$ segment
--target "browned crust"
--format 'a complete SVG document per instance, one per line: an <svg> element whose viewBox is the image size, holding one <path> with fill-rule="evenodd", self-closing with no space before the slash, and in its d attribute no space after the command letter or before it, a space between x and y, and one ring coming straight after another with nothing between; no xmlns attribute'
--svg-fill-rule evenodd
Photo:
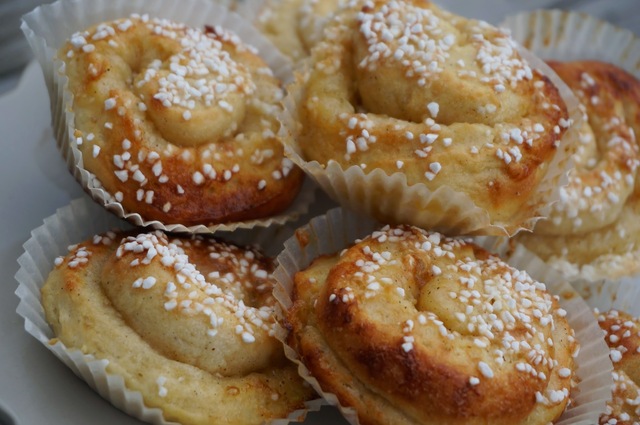
<svg viewBox="0 0 640 425"><path fill-rule="evenodd" d="M640 386L640 345L640 319L622 311L616 311L615 316L608 313L605 313L599 316L598 323L605 333L604 338L610 349L618 351L621 355L621 359L614 361L614 368L625 372L628 377ZM628 331L629 335L625 336Z"/></svg>
<svg viewBox="0 0 640 425"><path fill-rule="evenodd" d="M588 121L581 130L588 139L593 138L586 147L597 151L588 157L594 164L579 164L571 173L567 190L570 196L558 204L548 220L539 222L533 234L518 235L518 240L545 260L566 261L579 268L585 265L593 266L596 274L613 278L634 272L636 260L628 256L631 244L638 238L638 231L633 220L639 205L639 188L636 181L638 158L637 138L640 133L640 80L616 65L592 60L563 62L552 60L549 65L576 95L584 108ZM610 187L604 176L616 176ZM618 201L609 201L606 195L610 195Z"/></svg>
<svg viewBox="0 0 640 425"><path fill-rule="evenodd" d="M398 397L413 405L420 406L434 412L434 417L454 417L460 419L485 417L516 422L523 419L536 403L531 395L543 389L542 381L536 382L513 373L503 381L492 381L481 388L470 385L468 379L468 370L447 360L447 350L464 350L465 346L447 347L444 352L439 348L430 349L419 346L408 352L402 351L402 336L391 337L380 331L375 323L371 323L362 315L357 301L352 303L330 302L323 296L318 302L318 325L325 335L330 335L330 344L346 356L341 359L350 365L359 378L393 398ZM331 288L334 282L343 281L354 273L352 264L334 266L328 276L325 284ZM486 258L489 252L479 247L474 247L473 252L478 254L476 258ZM338 299L344 294L337 293Z"/></svg>
<svg viewBox="0 0 640 425"><path fill-rule="evenodd" d="M613 102L618 101L623 102L626 121L635 128L640 127L640 81L634 76L618 66L606 62L591 60L564 62L551 60L547 62L554 70L571 88L584 90L587 99L596 95L602 90L601 86L606 87L610 101L598 104L602 111L611 111ZM593 86L580 86L581 74L586 71L593 79L595 83Z"/></svg>
<svg viewBox="0 0 640 425"><path fill-rule="evenodd" d="M295 199L302 185L304 173L295 166L284 178L274 179L272 174L282 171L283 149L278 136L259 136L258 149L273 149L273 156L258 165L249 160L252 152L244 152L240 158L235 152L247 147L233 139L239 131L221 140L211 141L220 155L234 157L213 166L217 169L217 178L207 178L199 185L193 181L194 172L201 172L205 163L200 154L208 147L184 147L174 143L171 155L162 154L166 142L160 143L153 120L138 110L138 97L127 90L113 88L104 93L108 79L118 75L122 68L130 67L134 75L144 71L136 61L146 53L143 46L158 42L161 46L156 48L167 56L173 47L165 40L143 41L125 34L117 43L129 43L133 53L119 58L115 65L107 56L114 55L104 41L96 41L97 49L89 53L76 53L71 59L65 56L71 45L67 43L59 53L67 62L67 72L71 73L69 89L74 95L73 109L76 114L76 137L82 137L86 140L79 148L83 154L84 167L95 175L110 195L122 194L122 204L126 212L140 214L144 220L157 220L165 224L204 225L220 224L268 217L285 211ZM132 159L147 178L143 185L131 178L122 183L114 173L120 169L114 163L114 155L121 155L123 151L121 144L125 138L131 142L130 154ZM168 183L159 182L153 171L154 162L136 159L139 153L148 154L151 149L161 154L162 174L168 176ZM103 138L105 142L97 158L93 157L90 143L86 139L88 134L94 132L95 127L101 134L95 134L96 140ZM256 69L266 66L258 56L246 51L234 53ZM160 100L154 98L147 101L148 111L162 113L166 109ZM117 99L117 108L104 111L101 96ZM279 87L275 77L260 75L260 84ZM223 170L230 170L236 163L240 170L227 182L223 174ZM86 118L79 118L79 112L86 108L93 108L100 112ZM142 189L145 193L153 191L153 202L141 201L138 192ZM110 131L104 130L105 121L114 126ZM235 48L229 43L221 40L230 52ZM253 128L250 137L256 137L260 132ZM186 161L180 156L187 153L192 158ZM142 30L135 29L142 35L153 37ZM258 115L257 109L250 109L250 115ZM145 121L144 127L135 123L140 119ZM217 38L217 33L208 31L210 37ZM258 188L262 180L268 183L262 188ZM177 186L182 187L183 194L178 192ZM270 116L264 116L269 120L276 120Z"/></svg>
<svg viewBox="0 0 640 425"><path fill-rule="evenodd" d="M475 386L470 384L469 376L477 375L476 363L483 358L467 358L461 364L454 359L456 353L471 352L470 341L450 344L441 343L436 339L415 344L411 351L402 349L403 337L397 326L388 325L392 333L385 326L368 320L369 312L363 311L358 299L347 302L337 301L350 293L342 287L356 271L352 262L359 256L348 257L358 249L354 248L339 256L324 256L317 259L306 269L294 275L293 304L287 315L289 333L287 343L292 346L324 392L336 395L342 406L355 408L361 424L500 424L509 425L547 422L560 415L562 410L555 407L552 413L541 413L537 404L535 392L544 392L547 384L542 380L508 369L502 372L499 379L495 377ZM562 356L567 356L567 348L573 346L568 325L556 315L557 327L552 336ZM510 332L516 338L529 331L519 325ZM475 246L472 251L479 260L490 254ZM416 285L430 285L419 280L430 280L425 276L414 276ZM393 279L406 280L412 277L394 275ZM495 275L508 272L498 268ZM544 369L548 377L551 369ZM486 348L490 352L498 347Z"/></svg>
<svg viewBox="0 0 640 425"><path fill-rule="evenodd" d="M569 118L567 108L558 90L548 77L535 70L531 80L511 88L515 96L530 102L520 121L506 123L520 126L526 120L544 125L545 130L531 147L525 144L518 146L522 153L522 160L508 164L490 152L472 156L467 149L456 149L455 144L445 150L436 141L427 161L418 159L413 152L424 147L420 143L407 141L405 135L408 130L417 134L430 132L428 128L415 120L406 120L401 111L389 116L380 112L366 110L359 101L355 64L350 64L351 56L355 56L352 38L346 37L344 54L339 71L347 77L334 86L313 81L316 76L319 80L323 67L331 66L332 58L327 54L321 55L315 52L316 68L310 71L308 82L305 86L299 108L299 117L301 124L300 145L305 158L325 164L336 160L344 169L366 163L365 172L380 168L390 175L397 172L405 172L409 185L423 183L432 191L445 184L460 192L468 194L476 204L488 211L493 222L516 223L530 217L537 206L528 205L537 192L537 188L547 171L548 165L557 152L557 147L566 131L559 123ZM345 138L349 133L343 122L335 117L337 108L354 114L363 110L373 120L379 119L381 123L368 131L378 139L367 152L359 152L350 159L345 159ZM444 80L427 83L434 99L449 93L468 93L469 103L473 103L475 92L461 79L438 77ZM485 124L489 129L496 123L478 113L471 122L458 122L438 117L435 121L452 129L457 125ZM429 171L430 162L442 163L442 172L431 182L423 177ZM426 2L415 1L416 5L437 9ZM396 164L398 159L404 160L404 166L400 171ZM500 144L500 134L495 133L495 146ZM326 103L314 101L318 98L326 97ZM499 104L498 98L494 93L492 100ZM450 135L447 129L440 138ZM344 93L351 97L335 97ZM417 76L406 79L415 82Z"/></svg>

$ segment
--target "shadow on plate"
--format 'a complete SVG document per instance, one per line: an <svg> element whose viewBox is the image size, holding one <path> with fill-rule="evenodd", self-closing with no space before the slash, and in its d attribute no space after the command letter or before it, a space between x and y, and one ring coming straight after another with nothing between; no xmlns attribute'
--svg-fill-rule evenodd
<svg viewBox="0 0 640 425"><path fill-rule="evenodd" d="M0 425L14 425L16 424L14 420L9 416L9 414L4 411L0 405Z"/></svg>

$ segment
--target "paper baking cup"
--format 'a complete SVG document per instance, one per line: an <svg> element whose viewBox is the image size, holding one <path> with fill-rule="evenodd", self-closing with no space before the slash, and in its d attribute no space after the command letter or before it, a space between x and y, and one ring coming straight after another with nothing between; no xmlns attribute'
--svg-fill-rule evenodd
<svg viewBox="0 0 640 425"><path fill-rule="evenodd" d="M562 61L583 60L598 60L614 64L640 78L640 39L631 31L617 27L607 22L595 18L584 13L556 10L540 10L531 12L527 12L507 17L501 26L510 30L513 38L542 59L553 59Z"/></svg>
<svg viewBox="0 0 640 425"><path fill-rule="evenodd" d="M634 311L640 317L640 275L629 276L618 279L606 279L594 274L580 274L575 269L559 266L557 262L546 262L535 253L519 243L502 238L496 238L493 245L493 249L504 258L510 261L511 257L515 255L531 259L530 263L521 268L538 280L544 280L540 277L542 273L546 273L569 282L574 289L591 308L597 308L603 311L613 308L618 308L625 311ZM535 269L529 266L535 264Z"/></svg>
<svg viewBox="0 0 640 425"><path fill-rule="evenodd" d="M636 317L640 317L640 278L636 277L626 277L616 281L607 280L593 281L589 281L581 279L571 283L574 287L592 308L596 308L603 312L614 309L626 312Z"/></svg>
<svg viewBox="0 0 640 425"><path fill-rule="evenodd" d="M639 264L640 262L640 248L621 254L609 254L600 256L589 264L579 264L570 262L562 258L556 258L545 261L547 264L561 274L573 284L585 284L585 282L590 282L594 284L604 281L610 281L615 282L624 279L631 279L636 281L640 284Z"/></svg>
<svg viewBox="0 0 640 425"><path fill-rule="evenodd" d="M561 305L568 313L567 318L576 335L581 347L577 360L579 381L577 389L572 393L573 403L556 423L564 425L597 425L599 416L605 409L605 404L611 397L612 373L612 364L609 358L609 350L602 337L602 333L590 308L570 285L542 263L522 252L515 252L509 261L510 265L519 269L531 270L538 275L533 277L545 283L549 292L559 296ZM331 210L325 215L314 218L309 224L297 230L295 235L285 242L285 249L278 257L279 266L274 275L280 284L274 293L285 311L292 305L291 294L295 273L308 267L314 259L321 255L336 253L352 244L356 240L369 234L381 226L372 220L339 208ZM285 352L290 359L298 364L301 375L331 404L336 405L351 424L359 424L356 412L351 408L342 406L335 395L323 392L318 382L301 362L294 349L285 344ZM484 237L474 240L478 245L490 250L496 245L496 239ZM281 328L278 337L285 342L287 332Z"/></svg>
<svg viewBox="0 0 640 425"><path fill-rule="evenodd" d="M429 190L426 185L421 183L409 185L404 173L398 172L389 175L382 169L373 169L366 172L360 167L354 165L344 170L336 161L330 160L325 166L317 161L307 161L303 156L296 136L300 129L297 117L297 107L300 103L303 91L303 79L300 75L297 82L289 86L289 93L285 100L285 109L282 120L294 137L289 139L284 153L318 183L325 192L342 205L385 222L406 223L450 234L503 235L511 236L521 230L531 230L539 219L548 216L552 203L558 199L559 188L569 183L567 175L572 166L571 157L577 146L578 138L577 131L583 119L578 100L567 86L548 65L525 49L519 48L520 53L529 63L531 67L540 71L550 79L558 89L567 106L572 125L568 130L554 156L548 165L547 171L530 202L524 206L522 214L512 223L491 222L488 212L474 203L466 193L456 191L445 184L433 191ZM309 67L309 60L301 68Z"/></svg>
<svg viewBox="0 0 640 425"><path fill-rule="evenodd" d="M235 12L245 19L251 22L255 22L259 17L262 12L267 5L270 0L245 0L243 1L236 1L232 8Z"/></svg>
<svg viewBox="0 0 640 425"><path fill-rule="evenodd" d="M41 301L41 289L54 265L55 258L68 254L68 246L85 241L93 235L116 229L132 229L130 224L112 215L105 212L103 208L83 197L58 210L54 216L45 219L43 225L32 231L31 237L24 245L24 252L18 260L20 267L16 275L18 285L16 293L20 300L16 313L24 318L26 331L33 336L100 395L122 411L145 422L161 425L180 425L164 420L160 408L147 408L140 392L128 390L122 377L108 372L108 360L95 357L67 347L61 341L51 342L55 335L46 321ZM264 244L264 251L272 255L279 250L284 240L291 235L291 229L285 234L285 227L256 229L227 235L224 239L240 244ZM285 425L291 422L303 421L308 411L317 411L324 402L318 399L306 403L306 409L294 411L286 418L271 420L268 425Z"/></svg>
<svg viewBox="0 0 640 425"><path fill-rule="evenodd" d="M75 115L71 110L73 96L67 89L68 78L59 72L63 64L57 57L57 51L74 32L85 29L94 24L126 17L133 13L148 14L154 17L170 19L197 28L207 25L220 25L233 31L245 42L257 48L260 55L271 68L276 76L285 82L290 81L292 77L290 62L248 22L230 10L212 1L199 0L64 0L50 5L41 6L23 17L22 29L32 49L42 68L50 98L54 136L71 173L91 197L117 216L124 218L136 225L177 232L208 233L216 231L280 225L296 219L306 212L315 195L315 187L309 182L305 182L298 196L287 210L273 217L207 226L202 225L188 226L177 224L164 224L156 220L148 221L135 212L128 211L107 192L96 178L84 168L82 154L74 143Z"/></svg>

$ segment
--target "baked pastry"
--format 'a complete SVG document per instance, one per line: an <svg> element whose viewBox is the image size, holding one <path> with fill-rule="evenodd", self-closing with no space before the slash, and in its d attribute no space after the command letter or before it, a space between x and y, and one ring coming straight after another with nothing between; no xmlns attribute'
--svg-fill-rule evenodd
<svg viewBox="0 0 640 425"><path fill-rule="evenodd" d="M600 425L607 425L613 424L622 425L640 425L640 321L628 313L612 309L605 313L596 312L598 322L604 332L604 337L611 350L610 357L614 366L613 376L614 380L614 385L612 389L612 401L607 404L607 411L600 417Z"/></svg>
<svg viewBox="0 0 640 425"><path fill-rule="evenodd" d="M60 58L64 60L69 92L72 96L74 138L82 155L82 164L127 212L138 212L144 220L157 220L166 224L204 225L233 222L269 216L284 210L294 200L302 181L302 172L283 156L279 122L275 117L283 92L279 82L254 48L244 43L233 33L217 26L202 31L165 20L133 15L128 18L100 24L75 34L59 51Z"/></svg>
<svg viewBox="0 0 640 425"><path fill-rule="evenodd" d="M598 323L605 333L605 339L611 350L610 356L615 369L624 371L630 379L639 384L640 384L640 320L627 313L613 309L605 313L597 313Z"/></svg>
<svg viewBox="0 0 640 425"><path fill-rule="evenodd" d="M322 34L323 25L330 15L336 10L343 0L268 0L256 19L257 27L284 53L296 62L308 57L311 49L319 40Z"/></svg>
<svg viewBox="0 0 640 425"><path fill-rule="evenodd" d="M569 123L567 108L557 89L546 76L529 65L506 33L486 23L455 16L424 0L377 1L349 1L325 23L323 39L313 49L309 66L292 90L294 100L292 125L297 146L304 161L316 161L324 167L336 162L344 170L359 166L366 175L381 169L386 176L401 173L410 187L421 183L432 192L444 188L463 194L488 213L491 223L515 230L540 207L539 189ZM380 221L403 222L396 214L402 193L385 193L378 202L390 208L375 213ZM378 193L378 187L354 187L352 192ZM446 201L425 207L441 211ZM406 208L422 208L413 203Z"/></svg>
<svg viewBox="0 0 640 425"><path fill-rule="evenodd" d="M47 319L57 338L69 347L108 361L107 373L123 377L127 388L141 393L146 406L161 408L165 420L188 424L261 424L275 418L285 418L312 397L313 391L298 375L295 365L285 358L282 345L273 335L275 325L272 272L275 263L256 251L200 237L170 237L158 231L154 233L126 234L109 232L72 247L67 257L59 257L42 290L42 303Z"/></svg>
<svg viewBox="0 0 640 425"><path fill-rule="evenodd" d="M640 425L640 389L637 384L633 381L622 371L619 370L612 373L614 384L612 390L612 400L607 405L606 412L600 418L599 425Z"/></svg>
<svg viewBox="0 0 640 425"><path fill-rule="evenodd" d="M640 272L640 189L637 183L637 169L640 158L636 137L640 132L640 82L624 70L608 63L593 61L570 62L549 62L553 69L572 89L583 105L586 115L582 128L579 148L574 155L575 168L569 174L569 184L560 190L560 199L554 206L548 220L539 221L532 234L522 234L518 240L542 258L570 275L580 275L591 279L620 277Z"/></svg>
<svg viewBox="0 0 640 425"><path fill-rule="evenodd" d="M295 274L287 320L290 331L287 340L324 393L335 394L341 405L356 410L360 424L547 424L560 416L569 401L578 345L565 317L566 313L541 284L470 242L449 238L408 226L385 226L338 254L319 257L307 268Z"/></svg>

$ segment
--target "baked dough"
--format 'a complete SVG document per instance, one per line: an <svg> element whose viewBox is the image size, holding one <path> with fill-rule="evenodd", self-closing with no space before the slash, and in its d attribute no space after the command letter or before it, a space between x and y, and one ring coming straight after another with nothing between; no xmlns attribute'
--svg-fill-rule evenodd
<svg viewBox="0 0 640 425"><path fill-rule="evenodd" d="M381 168L387 174L404 173L408 185L424 184L432 192L444 186L469 196L474 203L487 211L492 224L507 225L519 224L532 217L538 188L569 124L567 108L557 89L548 78L529 66L506 33L486 23L455 16L424 0L390 1L349 1L333 15L325 26L322 41L313 48L309 66L299 77L299 82L292 90L295 100L294 133L304 161L317 161L324 166L334 160L344 169L361 166L366 174Z"/></svg>
<svg viewBox="0 0 640 425"><path fill-rule="evenodd" d="M607 410L600 418L600 425L640 425L640 321L628 313L613 309L604 313L596 312L599 325L603 329L605 340L611 350L610 357L614 366L613 376L614 384L612 391L612 401L607 404Z"/></svg>
<svg viewBox="0 0 640 425"><path fill-rule="evenodd" d="M259 424L277 418L285 418L296 409L304 408L304 402L312 397L313 391L299 377L295 366L285 358L281 343L274 336L273 261L258 252L203 238L170 237L160 232L129 235L109 232L72 247L67 257L59 257L42 290L42 302L48 322L59 340L69 349L77 349L98 359L108 359L107 373L123 377L127 389L141 392L145 405L162 409L165 419L186 425L217 424Z"/></svg>
<svg viewBox="0 0 640 425"><path fill-rule="evenodd" d="M474 244L407 226L386 226L338 254L319 257L306 269L295 274L292 301L287 317L291 331L287 339L324 393L335 394L342 406L356 409L360 424L510 424L546 425L560 416L569 400L577 344L557 300L547 293L543 284L534 281L525 273L514 269Z"/></svg>
<svg viewBox="0 0 640 425"><path fill-rule="evenodd" d="M313 46L320 41L324 24L330 16L345 0L267 0L256 21L257 27L286 55L296 62L308 57Z"/></svg>
<svg viewBox="0 0 640 425"><path fill-rule="evenodd" d="M605 333L605 340L611 350L610 356L616 370L621 370L625 372L629 378L640 385L640 320L625 312L615 310L611 310L605 313L597 313L598 323Z"/></svg>
<svg viewBox="0 0 640 425"><path fill-rule="evenodd" d="M522 234L518 240L542 258L570 275L580 275L591 279L606 278L616 278L640 272L640 189L637 183L637 169L640 158L636 137L640 132L640 81L617 66L597 61L577 61L573 62L550 62L551 66L576 94L585 110L586 115L582 129L579 148L574 157L576 168L571 171L568 185L560 190L560 200L555 204L548 220L539 221L532 234Z"/></svg>
<svg viewBox="0 0 640 425"><path fill-rule="evenodd" d="M275 116L281 108L282 89L278 80L252 47L242 42L234 33L217 26L203 31L165 20L133 15L128 18L100 24L75 34L60 50L59 55L64 62L74 119L74 141L82 153L83 165L127 212L139 213L144 220L158 220L164 224L205 225L233 222L269 216L284 210L294 199L302 181L302 174L283 154L279 132L280 125Z"/></svg>
<svg viewBox="0 0 640 425"><path fill-rule="evenodd" d="M599 425L640 425L640 389L637 384L633 381L622 371L619 370L612 373L614 383L612 391L612 400L607 405L606 411L600 418Z"/></svg>

